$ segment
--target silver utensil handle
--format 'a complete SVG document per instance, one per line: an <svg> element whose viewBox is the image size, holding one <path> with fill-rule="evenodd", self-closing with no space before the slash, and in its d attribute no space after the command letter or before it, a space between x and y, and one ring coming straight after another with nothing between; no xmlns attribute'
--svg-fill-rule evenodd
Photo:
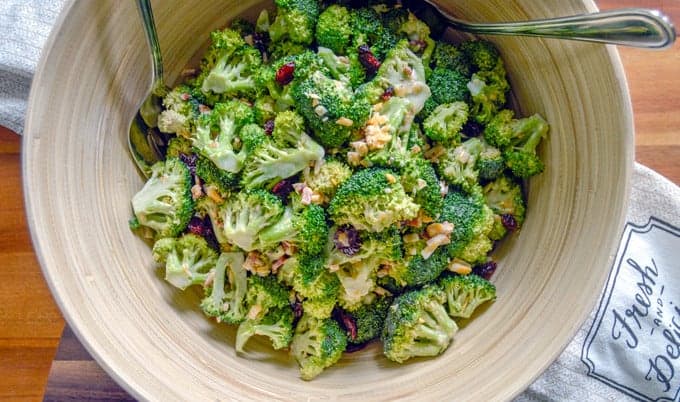
<svg viewBox="0 0 680 402"><path fill-rule="evenodd" d="M532 36L568 39L628 46L655 49L660 49L672 46L676 37L675 29L669 18L657 10L630 8L581 15L532 21L500 23L466 23L459 21L440 9L443 15L449 19L453 28L473 33L484 34Z"/></svg>
<svg viewBox="0 0 680 402"><path fill-rule="evenodd" d="M153 80L152 92L156 93L164 90L163 79L163 69L162 56L156 30L150 0L138 0L137 5L142 19L145 35L151 51L152 57Z"/></svg>

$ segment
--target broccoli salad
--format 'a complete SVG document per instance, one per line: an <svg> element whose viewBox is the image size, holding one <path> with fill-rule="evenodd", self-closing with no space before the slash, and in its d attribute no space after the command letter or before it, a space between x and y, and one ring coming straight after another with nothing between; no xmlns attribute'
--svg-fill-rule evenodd
<svg viewBox="0 0 680 402"><path fill-rule="evenodd" d="M545 169L536 151L550 127L540 115L517 116L506 103L510 88L500 51L489 42L475 39L453 44L442 39L442 26L419 5L363 3L326 4L311 0L275 0L275 9L262 11L256 21L234 20L224 29L213 31L199 68L185 71L182 82L166 92L155 130L165 139L163 160L148 167L148 180L132 199L131 229L152 243L152 254L168 283L181 290L194 287L204 292L199 308L207 317L236 327L235 352L245 354L250 339L257 336L276 350L286 350L299 365L301 379L311 380L346 354L378 341L386 358L401 363L415 357L440 355L452 342L462 320L470 319L477 307L496 298L496 287L489 281L497 266L491 253L498 241L521 228L525 215L524 181Z"/></svg>

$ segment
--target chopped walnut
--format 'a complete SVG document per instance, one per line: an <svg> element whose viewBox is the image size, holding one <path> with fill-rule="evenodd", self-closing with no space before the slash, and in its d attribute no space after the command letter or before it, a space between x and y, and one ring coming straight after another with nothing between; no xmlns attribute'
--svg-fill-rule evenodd
<svg viewBox="0 0 680 402"><path fill-rule="evenodd" d="M445 245L450 243L450 239L449 235L439 234L427 240L425 248L421 251L421 255L424 259L428 259L436 250L440 246Z"/></svg>
<svg viewBox="0 0 680 402"><path fill-rule="evenodd" d="M257 304L254 304L250 309L247 314L247 319L253 320L257 319L258 316L262 310L262 306Z"/></svg>
<svg viewBox="0 0 680 402"><path fill-rule="evenodd" d="M448 270L455 273L462 275L467 275L472 272L472 268L470 264L458 258L454 258L448 265Z"/></svg>
<svg viewBox="0 0 680 402"><path fill-rule="evenodd" d="M192 199L195 200L199 199L203 194L202 187L199 183L194 184L191 189Z"/></svg>
<svg viewBox="0 0 680 402"><path fill-rule="evenodd" d="M453 232L454 226L451 222L446 221L439 223L440 222L433 223L427 226L426 230L429 237L433 237L439 234L449 235Z"/></svg>
<svg viewBox="0 0 680 402"><path fill-rule="evenodd" d="M269 263L263 257L260 252L256 251L252 251L248 253L243 265L244 269L256 275L263 277L269 275L271 271L271 267Z"/></svg>
<svg viewBox="0 0 680 402"><path fill-rule="evenodd" d="M389 173L387 173L386 172L385 177L388 182L388 183L393 184L397 181L395 176Z"/></svg>
<svg viewBox="0 0 680 402"><path fill-rule="evenodd" d="M224 202L223 198L215 187L211 185L205 187L206 195L212 200L220 204Z"/></svg>
<svg viewBox="0 0 680 402"><path fill-rule="evenodd" d="M301 203L304 205L310 205L312 202L313 192L311 188L306 186L302 189L301 196Z"/></svg>

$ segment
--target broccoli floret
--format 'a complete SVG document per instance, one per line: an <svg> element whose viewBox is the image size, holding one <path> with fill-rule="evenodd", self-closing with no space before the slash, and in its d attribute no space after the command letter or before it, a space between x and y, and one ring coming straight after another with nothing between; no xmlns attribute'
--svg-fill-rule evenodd
<svg viewBox="0 0 680 402"><path fill-rule="evenodd" d="M268 47L270 58L275 63L290 56L295 56L303 53L308 51L308 45L305 45L289 41L290 40L282 40L277 42L271 42Z"/></svg>
<svg viewBox="0 0 680 402"><path fill-rule="evenodd" d="M432 68L442 68L456 71L463 75L463 76L470 77L472 73L471 68L470 61L466 53L461 50L458 46L447 42L437 41L433 54L431 62Z"/></svg>
<svg viewBox="0 0 680 402"><path fill-rule="evenodd" d="M412 51L419 55L424 65L429 67L431 57L435 47L435 42L430 36L430 27L422 21L414 14L409 12L406 20L398 28L397 33L405 36L408 40Z"/></svg>
<svg viewBox="0 0 680 402"><path fill-rule="evenodd" d="M255 122L256 123L262 126L268 121L273 120L276 116L276 102L273 97L267 95L263 95L256 99L253 105L253 111Z"/></svg>
<svg viewBox="0 0 680 402"><path fill-rule="evenodd" d="M511 170L513 174L521 178L527 178L541 173L544 169L544 164L536 153L536 149L542 139L546 137L549 129L548 124L538 115L532 116L538 120L536 129L531 132L523 139L513 144L512 147L504 152L504 156L507 167Z"/></svg>
<svg viewBox="0 0 680 402"><path fill-rule="evenodd" d="M426 82L425 70L421 59L411 51L407 40L401 40L387 54L386 58L378 70L376 77L370 82L370 86L380 89L363 89L373 96L368 98L372 104L378 103L384 91L391 87L395 95L406 99L411 103L413 116L417 114L423 109L426 102L432 95L431 90ZM377 93L377 100L375 97Z"/></svg>
<svg viewBox="0 0 680 402"><path fill-rule="evenodd" d="M328 48L337 55L344 55L350 43L352 32L350 24L350 13L348 9L342 5L332 4L325 9L319 16L316 28L316 41L318 46Z"/></svg>
<svg viewBox="0 0 680 402"><path fill-rule="evenodd" d="M205 114L200 117L194 134L192 138L193 144L200 153L212 161L219 168L232 173L237 173L241 170L245 156L245 152L237 152L234 146L240 130L244 125L253 123L254 119L251 108L241 101L233 100L223 103L217 103L210 114ZM217 134L213 135L214 130Z"/></svg>
<svg viewBox="0 0 680 402"><path fill-rule="evenodd" d="M465 141L460 145L454 148L450 148L439 158L438 165L438 171L441 177L449 183L458 187L468 192L474 191L478 186L479 173L475 166L480 153L484 150L484 144L479 138L474 137Z"/></svg>
<svg viewBox="0 0 680 402"><path fill-rule="evenodd" d="M183 290L192 285L202 284L206 281L209 271L214 267L217 260L217 253L211 249L205 239L199 236L192 234L185 234L178 238L171 237L159 239L155 242L152 250L152 254L155 261L165 265L165 280L181 290Z"/></svg>
<svg viewBox="0 0 680 402"><path fill-rule="evenodd" d="M275 20L271 24L268 31L272 41L277 42L287 39L295 43L306 45L310 45L314 39L315 28L320 11L318 0L275 0L277 12Z"/></svg>
<svg viewBox="0 0 680 402"><path fill-rule="evenodd" d="M321 319L330 318L335 307L338 302L337 297L320 297L318 298L307 298L302 301L302 308L305 314L317 319Z"/></svg>
<svg viewBox="0 0 680 402"><path fill-rule="evenodd" d="M340 284L337 276L329 272L325 264L325 260L323 256L316 256L299 254L288 259L286 263L288 274L287 282L292 282L292 287L301 297L311 299L330 299L337 300Z"/></svg>
<svg viewBox="0 0 680 402"><path fill-rule="evenodd" d="M518 230L524 222L526 208L523 194L521 184L506 175L501 175L495 180L485 185L483 189L484 198L487 204L494 213L494 228L489 236L494 240L499 240L506 234L508 230L503 223L504 217L507 223L508 216L512 217L511 230Z"/></svg>
<svg viewBox="0 0 680 402"><path fill-rule="evenodd" d="M317 168L304 171L304 183L315 192L323 196L323 203L327 204L334 195L338 187L352 175L352 171L350 167L341 161L334 159L330 159Z"/></svg>
<svg viewBox="0 0 680 402"><path fill-rule="evenodd" d="M246 156L252 153L264 143L269 140L267 136L264 129L256 124L252 123L246 125L240 130L239 135L242 145L242 149Z"/></svg>
<svg viewBox="0 0 680 402"><path fill-rule="evenodd" d="M496 289L494 285L488 281L474 274L468 275L445 275L437 282L446 295L446 303L449 316L454 317L469 318L477 307L486 302L495 300L496 296Z"/></svg>
<svg viewBox="0 0 680 402"><path fill-rule="evenodd" d="M284 208L279 198L272 194L263 190L251 190L246 192L240 192L233 195L221 206L220 213L222 220L222 233L228 241L246 251L254 250L257 246L258 235L263 229L277 222L282 216Z"/></svg>
<svg viewBox="0 0 680 402"><path fill-rule="evenodd" d="M209 317L214 317L219 322L225 322L231 324L237 324L241 322L245 319L247 311L245 305L245 298L247 290L247 273L243 266L244 260L244 253L236 252L221 253L214 268L214 273L211 283L205 287L205 296L202 300L200 306L203 312Z"/></svg>
<svg viewBox="0 0 680 402"><path fill-rule="evenodd" d="M338 225L349 224L360 230L378 232L402 221L416 218L419 207L405 192L397 174L388 169L378 168L369 168L357 172L341 185L332 199L327 210L332 220Z"/></svg>
<svg viewBox="0 0 680 402"><path fill-rule="evenodd" d="M353 322L356 329L356 334L348 333L348 342L352 344L361 344L379 338L383 329L385 320L389 307L394 299L390 296L382 296L377 298L371 304L364 304L355 310L344 312Z"/></svg>
<svg viewBox="0 0 680 402"><path fill-rule="evenodd" d="M248 320L260 320L273 309L289 307L289 289L278 281L275 276L268 276L250 275L247 280L247 291L245 296L247 313L246 316Z"/></svg>
<svg viewBox="0 0 680 402"><path fill-rule="evenodd" d="M221 197L225 197L232 191L236 190L236 186L238 185L238 176L233 173L218 168L211 160L200 155L198 155L196 161L196 175L203 181L204 187L208 188L213 187L217 190Z"/></svg>
<svg viewBox="0 0 680 402"><path fill-rule="evenodd" d="M400 171L401 182L407 194L412 197L415 203L419 205L422 211L430 218L437 219L443 207L443 198L437 175L434 168L428 161L421 157L413 157L406 162L404 166Z"/></svg>
<svg viewBox="0 0 680 402"><path fill-rule="evenodd" d="M203 61L201 74L197 79L197 84L200 84L201 91L210 98L212 94L217 94L216 99L227 99L237 96L242 96L254 98L256 91L255 78L262 64L262 57L260 51L249 45L245 44L238 33L227 29L220 31L214 31L211 35L212 44L208 51L209 56ZM238 36L238 40L233 37Z"/></svg>
<svg viewBox="0 0 680 402"><path fill-rule="evenodd" d="M383 59L388 51L396 42L395 36L383 28L380 16L375 9L368 7L363 7L351 10L350 17L350 25L353 35L352 42L355 49L362 45L368 45L375 56L379 59Z"/></svg>
<svg viewBox="0 0 680 402"><path fill-rule="evenodd" d="M266 336L270 340L272 347L276 350L282 349L288 347L292 341L294 329L294 315L292 309L288 306L281 308L273 308L260 319L254 320L248 319L239 324L236 336L235 348L237 352L243 353L245 345L252 336L257 335Z"/></svg>
<svg viewBox="0 0 680 402"><path fill-rule="evenodd" d="M469 40L460 44L460 50L477 70L487 71L492 70L497 67L499 63L502 63L500 55L496 47L491 42L483 40Z"/></svg>
<svg viewBox="0 0 680 402"><path fill-rule="evenodd" d="M368 118L370 111L370 104L363 97L355 97L349 84L338 80L334 80L320 72L316 72L293 88L293 96L298 111L305 119L313 131L315 138L326 147L338 147L345 143L353 131L363 126Z"/></svg>
<svg viewBox="0 0 680 402"><path fill-rule="evenodd" d="M327 67L332 78L348 83L352 88L356 88L364 82L366 78L366 72L359 60L358 52L351 50L347 56L337 56L331 49L320 46L317 51L319 56L323 61L325 66Z"/></svg>
<svg viewBox="0 0 680 402"><path fill-rule="evenodd" d="M483 150L479 153L475 167L479 173L479 178L483 181L487 181L494 180L500 176L505 169L505 161L501 152L498 148L489 145L486 141L482 141L484 146Z"/></svg>
<svg viewBox="0 0 680 402"><path fill-rule="evenodd" d="M393 265L388 272L388 276L394 279L396 285L400 287L408 287L419 286L433 281L443 272L447 269L450 260L446 247L439 247L430 255L423 256L421 252L424 244L414 249L414 254L407 257L403 263Z"/></svg>
<svg viewBox="0 0 680 402"><path fill-rule="evenodd" d="M457 71L436 67L431 73L427 79L427 83L431 92L431 97L428 98L419 117L424 119L432 113L439 105L457 102L468 102L470 97L470 91L468 87L469 78Z"/></svg>
<svg viewBox="0 0 680 402"><path fill-rule="evenodd" d="M489 122L484 132L484 137L487 142L503 151L503 155L506 164L517 177L526 178L542 172L545 166L536 153L536 148L542 139L546 137L550 127L545 120L538 114L523 118L516 119L513 112L508 109L503 109Z"/></svg>
<svg viewBox="0 0 680 402"><path fill-rule="evenodd" d="M426 136L433 140L449 146L457 146L461 141L461 129L468 120L469 110L467 103L459 101L452 103L445 103L438 106L426 117L422 124L423 130Z"/></svg>
<svg viewBox="0 0 680 402"><path fill-rule="evenodd" d="M380 14L381 20L384 28L391 32L396 34L400 29L409 19L411 13L408 8L404 7L393 7Z"/></svg>
<svg viewBox="0 0 680 402"><path fill-rule="evenodd" d="M274 129L272 133L272 141L264 141L247 157L242 175L242 186L249 188L267 186L294 175L306 168L312 162L321 160L325 154L324 148L314 141L305 131L304 121L300 115L292 111L286 111L278 114L274 122Z"/></svg>
<svg viewBox="0 0 680 402"><path fill-rule="evenodd" d="M297 362L300 368L300 375L303 380L310 380L316 377L325 369L336 363L341 357L347 345L347 338L337 322L331 319L325 319L319 320L307 315L303 315L296 327L291 346L291 351Z"/></svg>
<svg viewBox="0 0 680 402"><path fill-rule="evenodd" d="M471 115L479 124L488 124L495 115L506 104L506 95L510 88L502 61L493 70L483 71L479 71L473 74L467 85L472 102Z"/></svg>
<svg viewBox="0 0 680 402"><path fill-rule="evenodd" d="M194 91L187 85L181 84L169 91L163 99L163 104L164 110L159 114L158 121L158 128L161 132L168 133L175 133L179 136L185 137L189 137L195 126L194 120L200 115L200 101L193 95Z"/></svg>
<svg viewBox="0 0 680 402"><path fill-rule="evenodd" d="M193 213L194 204L191 193L192 181L188 167L177 158L171 157L156 163L151 168L150 176L140 191L133 196L131 202L134 215L138 224L149 228L154 231L156 239L167 237L176 237L184 230Z"/></svg>
<svg viewBox="0 0 680 402"><path fill-rule="evenodd" d="M327 263L331 269L338 277L341 285L341 289L338 297L339 305L345 309L351 311L372 300L376 284L377 271L384 265L388 266L401 262L403 255L401 247L401 236L395 227L379 233L364 233L361 237L361 243L358 249L354 253L348 254L343 250L337 248L338 243L345 245L343 236L345 229L341 227L332 232L334 239L328 243L336 246L329 254Z"/></svg>
<svg viewBox="0 0 680 402"><path fill-rule="evenodd" d="M192 141L188 138L181 136L174 136L169 140L168 145L166 151L166 159L171 157L178 158L182 155L186 156L194 154L194 150L192 147Z"/></svg>
<svg viewBox="0 0 680 402"><path fill-rule="evenodd" d="M454 226L451 236L451 243L446 246L450 258L460 258L471 263L484 261L488 252L491 248L492 244L488 237L493 228L494 222L494 213L486 204L481 192L468 195L455 191L450 191L444 199L444 207L439 219L442 222L449 222Z"/></svg>
<svg viewBox="0 0 680 402"><path fill-rule="evenodd" d="M328 229L324 210L320 205L310 204L298 212L294 212L290 207L286 209L281 219L277 222L260 232L259 237L260 247L267 249L275 246L284 241L293 245L303 253L314 255L322 252L325 248L328 235Z"/></svg>
<svg viewBox="0 0 680 402"><path fill-rule="evenodd" d="M458 329L457 325L448 315L444 305L446 301L446 295L438 286L426 286L421 289L409 291L397 297L389 308L385 321L385 325L382 337L384 353L388 359L401 363L413 357L426 356L437 356L447 349Z"/></svg>

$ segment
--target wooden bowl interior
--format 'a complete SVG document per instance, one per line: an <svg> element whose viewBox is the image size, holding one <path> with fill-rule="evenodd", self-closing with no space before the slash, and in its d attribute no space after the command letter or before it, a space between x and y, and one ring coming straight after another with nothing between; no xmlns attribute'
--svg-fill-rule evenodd
<svg viewBox="0 0 680 402"><path fill-rule="evenodd" d="M153 264L148 246L132 234L127 223L131 216L130 199L143 183L127 152L127 127L150 83L150 59L133 2L105 1L75 1L67 5L40 64L32 90L23 148L26 205L36 250L53 294L75 332L106 370L132 394L143 399L173 400L226 399L419 399L445 399L454 395L477 400L512 398L543 370L569 341L594 304L609 269L626 207L633 148L632 113L621 65L614 49L590 44L519 38L490 38L498 45L507 63L516 101L524 114L539 112L552 124L550 138L540 147L548 169L530 182L527 220L521 232L498 248L499 269L494 277L499 299L466 325L442 357L397 365L384 360L377 345L351 354L312 382L300 381L295 362L285 353L270 353L261 340L251 341L249 358L235 356L234 330L208 321L198 310L199 294L190 290L182 294L166 284ZM209 33L243 12L257 15L258 2L165 0L153 3L169 83L176 82L183 67L204 49ZM470 20L517 20L594 11L593 3L580 1L477 0L447 2L451 11Z"/></svg>

